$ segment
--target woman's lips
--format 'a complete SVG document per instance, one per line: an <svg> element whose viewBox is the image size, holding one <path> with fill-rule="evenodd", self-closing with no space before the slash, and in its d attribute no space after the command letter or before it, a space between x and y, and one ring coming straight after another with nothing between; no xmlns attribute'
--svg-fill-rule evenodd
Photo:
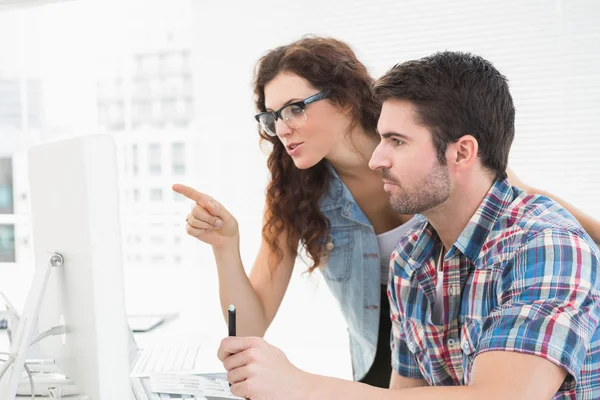
<svg viewBox="0 0 600 400"><path fill-rule="evenodd" d="M286 147L288 154L291 156L297 155L297 154L304 143L302 142L300 143L293 143L287 146Z"/></svg>

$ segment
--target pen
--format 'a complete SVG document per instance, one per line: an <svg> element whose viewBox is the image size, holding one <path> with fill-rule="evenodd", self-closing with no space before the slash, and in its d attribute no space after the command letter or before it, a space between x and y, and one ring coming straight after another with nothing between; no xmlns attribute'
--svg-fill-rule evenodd
<svg viewBox="0 0 600 400"><path fill-rule="evenodd" d="M232 303L229 307L228 312L228 330L229 336L236 336L236 309L235 307Z"/></svg>
<svg viewBox="0 0 600 400"><path fill-rule="evenodd" d="M232 303L229 307L228 312L228 335L231 336L236 336L236 309L235 307ZM229 387L231 387L231 383L229 383Z"/></svg>

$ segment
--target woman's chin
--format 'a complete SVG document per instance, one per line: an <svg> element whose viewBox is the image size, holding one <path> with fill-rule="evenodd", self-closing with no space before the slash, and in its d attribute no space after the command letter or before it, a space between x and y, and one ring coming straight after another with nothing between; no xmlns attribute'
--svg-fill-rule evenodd
<svg viewBox="0 0 600 400"><path fill-rule="evenodd" d="M310 168L317 164L319 160L317 160L310 158L302 157L298 157L296 158L292 158L294 163L297 168L302 170Z"/></svg>

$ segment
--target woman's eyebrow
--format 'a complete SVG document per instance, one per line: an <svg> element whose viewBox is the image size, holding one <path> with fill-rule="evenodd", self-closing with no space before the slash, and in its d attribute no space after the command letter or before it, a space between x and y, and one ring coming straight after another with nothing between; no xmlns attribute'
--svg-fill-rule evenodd
<svg viewBox="0 0 600 400"><path fill-rule="evenodd" d="M296 98L292 98L282 105L279 109L280 109L292 103L299 101L301 101L301 99ZM275 111L272 108L266 107L266 111L273 112L271 111Z"/></svg>

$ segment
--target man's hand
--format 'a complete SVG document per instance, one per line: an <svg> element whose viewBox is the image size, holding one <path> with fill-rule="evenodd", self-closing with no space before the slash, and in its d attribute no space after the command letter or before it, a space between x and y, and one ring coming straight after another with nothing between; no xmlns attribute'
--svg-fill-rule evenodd
<svg viewBox="0 0 600 400"><path fill-rule="evenodd" d="M267 343L264 339L256 337L228 337L223 339L218 351L218 356L227 371L227 377L231 385L231 394L253 400L269 400L273 399L300 400L305 400L308 396L307 380L309 375L292 365L281 350Z"/></svg>

